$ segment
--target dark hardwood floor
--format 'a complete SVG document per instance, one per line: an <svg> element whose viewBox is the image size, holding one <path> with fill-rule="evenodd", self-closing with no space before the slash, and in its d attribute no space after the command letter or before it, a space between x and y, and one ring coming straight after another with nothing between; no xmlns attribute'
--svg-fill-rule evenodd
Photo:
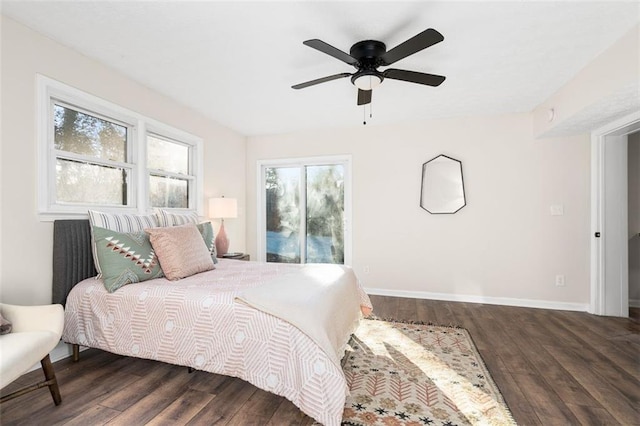
<svg viewBox="0 0 640 426"><path fill-rule="evenodd" d="M519 425L640 425L640 328L638 310L634 310L630 319L599 317L583 313L500 306L371 296L378 317L429 322L441 325L458 325L467 328ZM186 368L145 360L123 357L96 350L82 351L79 364L67 359L54 363L63 399L61 406L55 407L46 387L0 405L0 424L5 425L143 425L214 425L310 425L314 422L286 400L258 389L242 380L201 372L188 373ZM34 371L22 377L1 392L5 395L21 383L31 383L41 377L41 371Z"/></svg>

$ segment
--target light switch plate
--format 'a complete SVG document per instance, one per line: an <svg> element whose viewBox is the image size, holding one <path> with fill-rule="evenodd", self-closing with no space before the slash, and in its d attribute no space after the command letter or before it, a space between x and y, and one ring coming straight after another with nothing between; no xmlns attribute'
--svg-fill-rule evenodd
<svg viewBox="0 0 640 426"><path fill-rule="evenodd" d="M551 205L550 208L550 214L553 216L560 216L564 215L564 209L562 204L557 204L559 205Z"/></svg>

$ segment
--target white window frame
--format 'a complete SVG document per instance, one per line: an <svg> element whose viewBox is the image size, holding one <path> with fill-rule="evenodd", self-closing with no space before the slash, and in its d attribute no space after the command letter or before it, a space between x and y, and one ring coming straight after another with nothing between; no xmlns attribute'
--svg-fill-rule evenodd
<svg viewBox="0 0 640 426"><path fill-rule="evenodd" d="M194 210L203 215L203 158L202 139L180 130L45 76L36 74L36 96L38 164L38 216L41 221L48 221L67 218L86 218L88 209L119 213L133 213L142 214L151 212L148 190L149 172L146 166L146 137L148 133L189 146L190 175L193 179L193 185L190 185L189 204L188 209L172 209L178 211ZM113 206L96 204L60 203L55 199L56 168L55 164L59 151L54 150L53 113L53 105L54 101L127 127L127 162L120 164L131 171L128 175L127 190L128 206ZM100 164L102 160L91 158L90 162ZM73 157L73 154L64 153L64 157Z"/></svg>
<svg viewBox="0 0 640 426"><path fill-rule="evenodd" d="M188 198L190 205L185 209L171 208L171 210L182 211L197 210L199 215L203 216L203 159L202 140L187 133L155 121L149 121L145 128L145 142L147 134L174 143L185 145L189 147L189 175L176 174L164 171L156 171L164 176L173 177L177 177L189 180ZM144 167L145 194L146 194L145 202L149 204L148 188L149 178L153 170ZM144 143L144 157L146 162L146 143Z"/></svg>
<svg viewBox="0 0 640 426"><path fill-rule="evenodd" d="M344 265L351 266L352 261L352 164L352 155L328 156L257 160L257 223L258 261L266 262L266 224L265 169L273 167L297 167L342 164L344 169ZM300 196L300 209L306 212L306 199L302 192L306 187L305 177L301 175ZM304 235L306 231L306 215L301 215L300 235ZM305 247L301 245L301 262L306 258Z"/></svg>
<svg viewBox="0 0 640 426"><path fill-rule="evenodd" d="M136 207L136 177L137 167L135 159L137 154L133 148L136 144L135 140L137 131L135 121L124 115L116 118L113 114L105 115L95 105L85 104L85 107L64 101L52 95L48 100L47 133L47 149L49 153L47 164L47 189L46 193L49 205L53 205L64 212L73 212L79 205L84 207L85 205L74 203L69 204L59 203L55 200L56 187L55 183L56 177L56 159L74 160L102 166L120 167L127 170L127 202L125 206L115 205L100 205L104 207L118 209ZM53 111L56 104L65 108L69 108L77 111L127 128L126 151L127 160L123 162L107 160L100 158L82 155L67 151L56 150L54 146L53 117ZM94 108L89 110L86 106Z"/></svg>

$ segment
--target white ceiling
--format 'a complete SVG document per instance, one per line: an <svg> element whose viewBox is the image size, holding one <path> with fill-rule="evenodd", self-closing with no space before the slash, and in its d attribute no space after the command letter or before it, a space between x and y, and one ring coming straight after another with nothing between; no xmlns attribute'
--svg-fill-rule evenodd
<svg viewBox="0 0 640 426"><path fill-rule="evenodd" d="M99 61L245 135L273 134L306 129L362 125L363 109L356 106L356 90L347 77L297 91L291 85L337 73L355 71L352 67L302 44L304 40L318 38L346 52L357 41L371 38L385 42L388 50L431 26L444 35L444 41L392 65L396 68L446 75L447 80L437 88L386 79L373 93L373 116L368 125L386 124L455 116L529 112L554 93L580 70L638 22L640 2L616 2L559 1L553 2L370 2L282 2L144 1L140 2L40 1L2 1L2 13L80 52Z"/></svg>

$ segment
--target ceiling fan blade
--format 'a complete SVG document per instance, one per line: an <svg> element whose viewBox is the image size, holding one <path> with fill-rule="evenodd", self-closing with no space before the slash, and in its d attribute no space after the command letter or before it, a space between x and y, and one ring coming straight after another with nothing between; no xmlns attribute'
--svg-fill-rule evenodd
<svg viewBox="0 0 640 426"><path fill-rule="evenodd" d="M346 77L353 75L349 73L339 73L341 74L337 74L317 79L309 81L292 86L293 89L300 89L308 87L314 85Z"/></svg>
<svg viewBox="0 0 640 426"><path fill-rule="evenodd" d="M371 103L372 95L372 90L366 90L358 89L358 93L357 104L358 106L367 104Z"/></svg>
<svg viewBox="0 0 640 426"><path fill-rule="evenodd" d="M444 38L436 29L429 28L404 42L383 54L381 58L383 62L383 65L390 65L408 56L418 52L424 49L440 42L444 40Z"/></svg>
<svg viewBox="0 0 640 426"><path fill-rule="evenodd" d="M431 86L439 86L447 78L444 76L404 70L396 69L386 69L383 74L385 78L405 81L420 84Z"/></svg>
<svg viewBox="0 0 640 426"><path fill-rule="evenodd" d="M359 63L357 59L354 58L350 55L318 39L313 39L302 42L303 44L313 48L331 56L348 64L354 66L358 66Z"/></svg>

